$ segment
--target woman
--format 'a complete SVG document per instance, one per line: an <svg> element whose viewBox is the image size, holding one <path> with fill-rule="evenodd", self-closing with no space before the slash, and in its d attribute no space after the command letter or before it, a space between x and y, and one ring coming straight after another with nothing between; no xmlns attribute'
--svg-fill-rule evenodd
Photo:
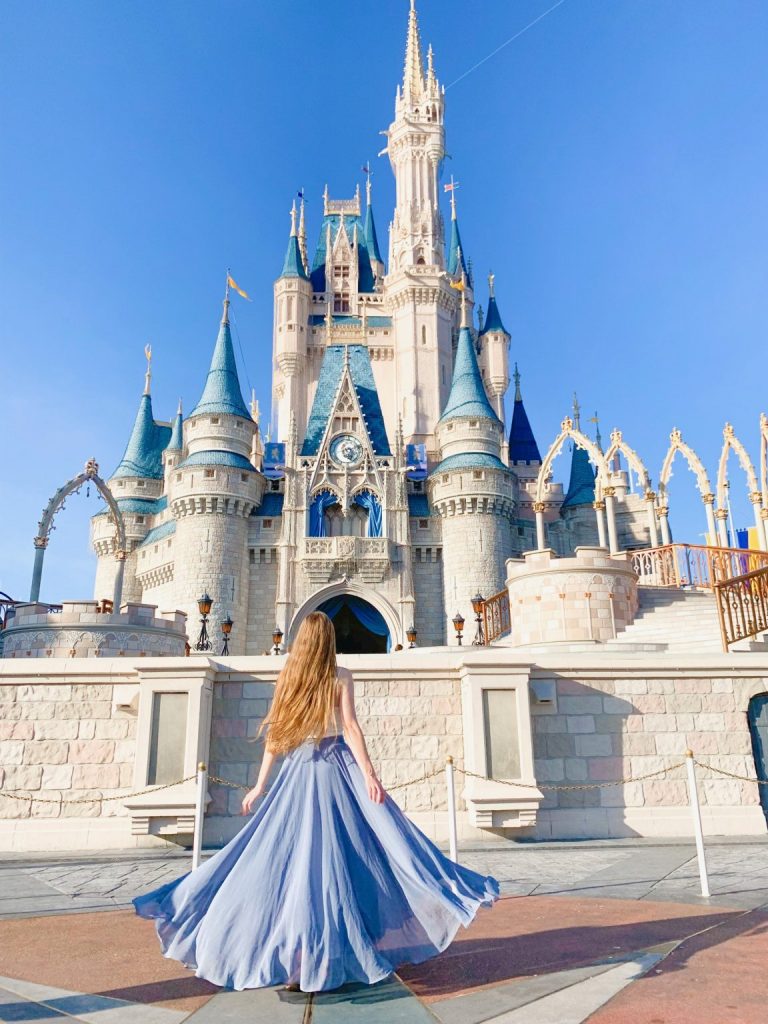
<svg viewBox="0 0 768 1024"><path fill-rule="evenodd" d="M371 763L355 711L351 673L336 666L334 626L326 615L314 611L303 621L291 653L278 678L271 708L261 729L266 729L266 747L257 782L241 802L246 815L263 795L258 811L232 841L193 872L133 901L138 915L154 919L164 955L178 960L215 985L238 989L284 984L310 992L336 988L348 982L376 983L405 963L419 963L448 947L460 925L468 926L480 905L490 905L498 896L498 883L451 862L417 829L386 794ZM265 786L276 758L285 755L278 776L268 793Z"/></svg>

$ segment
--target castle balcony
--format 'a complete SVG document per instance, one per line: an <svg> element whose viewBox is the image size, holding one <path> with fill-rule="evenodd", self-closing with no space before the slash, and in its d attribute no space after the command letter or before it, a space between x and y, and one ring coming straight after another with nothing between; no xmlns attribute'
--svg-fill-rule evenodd
<svg viewBox="0 0 768 1024"><path fill-rule="evenodd" d="M314 584L326 583L341 576L356 577L369 584L382 582L389 574L391 564L395 559L395 546L387 537L335 536L331 537L306 537L301 540L299 550L299 560L309 580Z"/></svg>

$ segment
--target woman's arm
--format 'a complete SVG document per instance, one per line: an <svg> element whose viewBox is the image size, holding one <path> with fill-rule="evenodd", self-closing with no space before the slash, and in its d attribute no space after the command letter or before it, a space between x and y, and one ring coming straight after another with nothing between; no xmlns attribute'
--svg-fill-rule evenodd
<svg viewBox="0 0 768 1024"><path fill-rule="evenodd" d="M266 783L275 759L274 753L267 749L265 749L256 785L250 790L246 794L242 802L242 814L249 814L257 799L262 796L265 791Z"/></svg>
<svg viewBox="0 0 768 1024"><path fill-rule="evenodd" d="M342 683L342 687L340 707L345 738L365 779L369 797L374 803L383 803L386 793L376 774L370 759L363 734L357 719L354 701L354 684L351 674L346 670L340 670L339 677Z"/></svg>

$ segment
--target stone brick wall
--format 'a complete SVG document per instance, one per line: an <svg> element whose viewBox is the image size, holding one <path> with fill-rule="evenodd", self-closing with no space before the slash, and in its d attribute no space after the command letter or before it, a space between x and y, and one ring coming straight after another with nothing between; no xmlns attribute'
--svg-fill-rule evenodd
<svg viewBox="0 0 768 1024"><path fill-rule="evenodd" d="M415 602L414 617L419 646L438 646L446 643L443 580L442 545L414 543L413 550L412 573Z"/></svg>
<svg viewBox="0 0 768 1024"><path fill-rule="evenodd" d="M641 776L683 760L687 748L701 761L738 775L754 777L754 764L746 716L750 695L768 691L768 678L719 676L693 670L642 676L635 670L622 677L606 678L571 672L547 676L543 669L535 669L533 678L556 678L557 713L533 713L535 771L537 782L561 784L610 781ZM690 834L691 826L685 767L664 776L605 788L544 793L536 833L541 838ZM705 830L716 833L765 832L756 783L733 780L697 769Z"/></svg>

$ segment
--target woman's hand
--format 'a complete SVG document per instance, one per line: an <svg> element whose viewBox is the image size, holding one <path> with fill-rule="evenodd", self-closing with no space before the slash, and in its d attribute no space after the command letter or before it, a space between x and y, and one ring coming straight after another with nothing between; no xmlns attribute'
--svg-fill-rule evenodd
<svg viewBox="0 0 768 1024"><path fill-rule="evenodd" d="M250 813L255 803L264 793L264 785L258 784L247 792L242 802L242 814L246 815Z"/></svg>
<svg viewBox="0 0 768 1024"><path fill-rule="evenodd" d="M384 802L386 793L381 783L374 774L366 774L366 784L369 797L374 803L381 804Z"/></svg>

